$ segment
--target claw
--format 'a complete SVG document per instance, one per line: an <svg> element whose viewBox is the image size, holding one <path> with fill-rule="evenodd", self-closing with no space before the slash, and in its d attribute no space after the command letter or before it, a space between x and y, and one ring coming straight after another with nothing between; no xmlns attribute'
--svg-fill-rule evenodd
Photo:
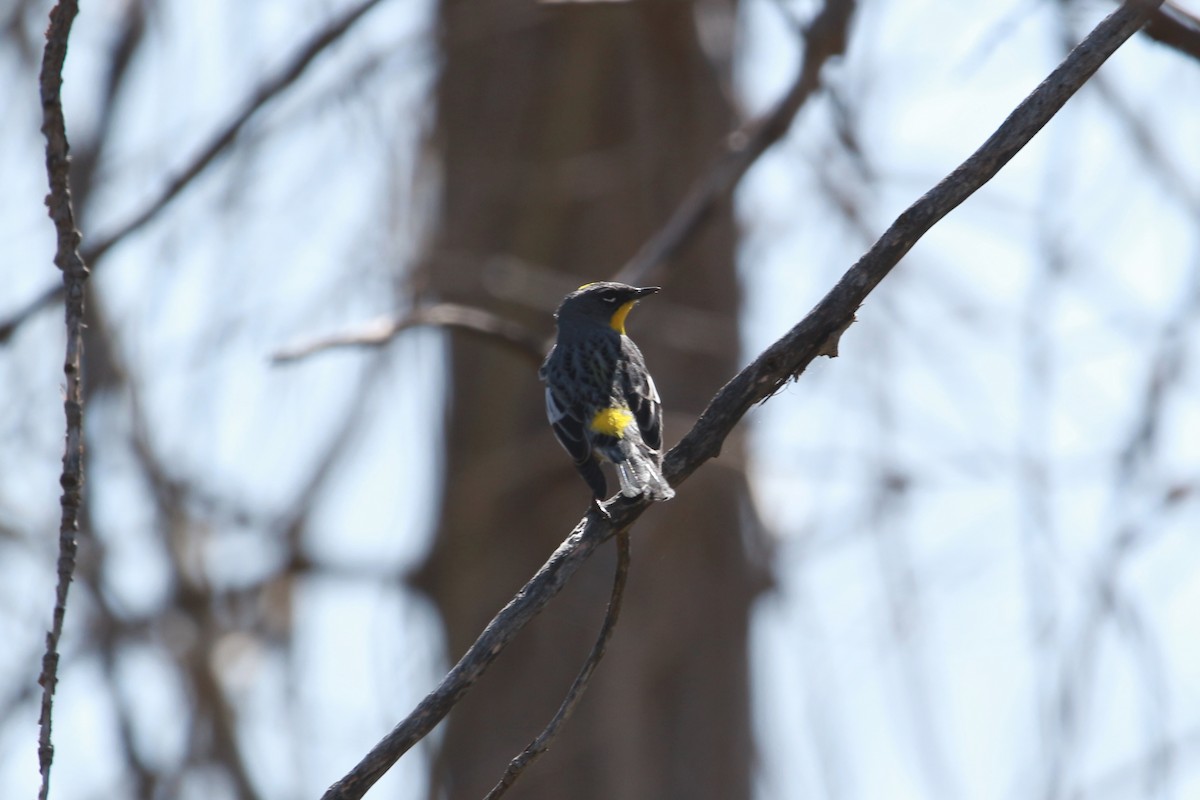
<svg viewBox="0 0 1200 800"><path fill-rule="evenodd" d="M612 517L604 505L600 498L593 497L593 504L604 519L611 521Z"/></svg>

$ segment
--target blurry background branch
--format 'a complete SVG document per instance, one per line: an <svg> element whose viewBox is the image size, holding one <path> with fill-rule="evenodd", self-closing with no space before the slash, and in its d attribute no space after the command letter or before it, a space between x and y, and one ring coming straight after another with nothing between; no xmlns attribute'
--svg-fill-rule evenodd
<svg viewBox="0 0 1200 800"><path fill-rule="evenodd" d="M229 149L243 129L260 110L294 84L320 55L337 42L366 14L383 0L363 0L359 4L325 26L297 51L282 69L259 86L236 114L222 126L184 168L162 188L158 195L114 231L98 238L83 254L84 262L96 266L111 248L153 220ZM0 324L0 344L4 343L25 320L62 297L63 287L51 287ZM121 46L109 83L108 100L104 107L111 110L114 96L132 47ZM129 28L131 40L141 33L141 10L133 3L129 19L139 20L138 24ZM89 160L94 163L96 154L91 152Z"/></svg>
<svg viewBox="0 0 1200 800"><path fill-rule="evenodd" d="M821 70L829 60L844 53L850 25L857 7L855 0L831 0L822 4L810 23L801 31L805 45L800 69L789 89L768 115L745 124L729 134L726 140L727 151L690 189L668 220L619 271L614 279L635 285L659 280L658 269L677 254L692 237L718 201L727 196L762 154L786 134L796 114L820 85Z"/></svg>
<svg viewBox="0 0 1200 800"><path fill-rule="evenodd" d="M415 308L398 319L386 318L367 323L356 329L309 341L278 351L272 358L277 363L299 360L330 349L369 346L376 347L388 343L400 332L416 327L429 326L440 327L463 331L493 340L532 360L535 365L540 364L548 348L548 343L520 324L483 309L452 303L441 303Z"/></svg>
<svg viewBox="0 0 1200 800"><path fill-rule="evenodd" d="M1200 19L1173 2L1166 2L1151 15L1145 30L1147 35L1193 58L1200 60Z"/></svg>

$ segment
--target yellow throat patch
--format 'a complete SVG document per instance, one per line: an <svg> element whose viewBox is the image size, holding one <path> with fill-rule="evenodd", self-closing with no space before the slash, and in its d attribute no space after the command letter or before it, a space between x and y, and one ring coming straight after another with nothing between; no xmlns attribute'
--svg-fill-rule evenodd
<svg viewBox="0 0 1200 800"><path fill-rule="evenodd" d="M604 409L596 413L590 423L591 431L616 438L623 438L625 429L634 419L632 412L625 408L615 407Z"/></svg>
<svg viewBox="0 0 1200 800"><path fill-rule="evenodd" d="M624 326L626 318L634 305L636 304L637 300L630 300L623 304L615 311L610 319L610 324L611 328L624 336L625 330Z"/></svg>

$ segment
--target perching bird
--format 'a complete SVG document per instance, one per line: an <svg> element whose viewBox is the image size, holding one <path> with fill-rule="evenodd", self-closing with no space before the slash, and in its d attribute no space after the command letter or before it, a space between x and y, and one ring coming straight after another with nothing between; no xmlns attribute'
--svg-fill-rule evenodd
<svg viewBox="0 0 1200 800"><path fill-rule="evenodd" d="M607 482L598 462L607 461L615 466L623 496L636 497L645 494L654 500L669 500L675 494L661 473L662 415L660 398L637 345L625 334L625 318L639 299L660 291L658 287L638 288L615 282L588 283L565 297L556 312L557 340L538 373L545 385L547 415L557 439L573 459L599 505L607 494Z"/></svg>

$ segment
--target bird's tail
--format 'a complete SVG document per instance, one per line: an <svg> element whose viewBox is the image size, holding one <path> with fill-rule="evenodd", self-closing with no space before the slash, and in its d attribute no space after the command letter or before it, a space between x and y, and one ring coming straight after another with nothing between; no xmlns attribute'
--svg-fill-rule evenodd
<svg viewBox="0 0 1200 800"><path fill-rule="evenodd" d="M614 463L617 472L622 494L627 497L635 497L647 494L655 501L669 500L674 497L674 491L663 477L657 454L646 450L644 446L635 445L631 442L631 446L623 449L625 458Z"/></svg>

